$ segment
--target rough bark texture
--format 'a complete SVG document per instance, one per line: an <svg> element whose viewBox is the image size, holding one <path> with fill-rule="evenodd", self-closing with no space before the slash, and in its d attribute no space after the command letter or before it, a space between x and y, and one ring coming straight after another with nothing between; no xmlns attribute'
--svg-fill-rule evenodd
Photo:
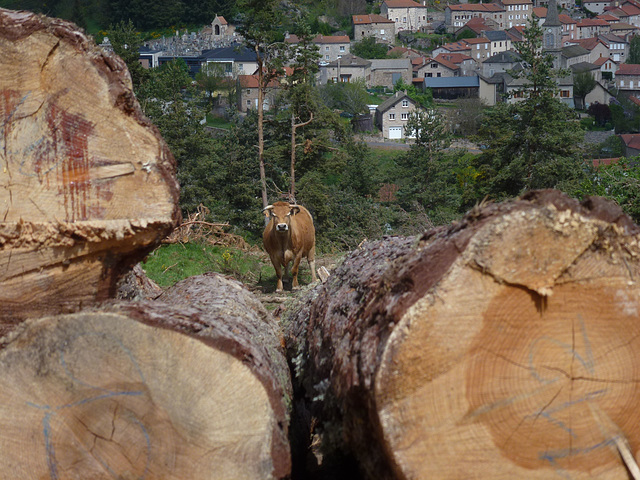
<svg viewBox="0 0 640 480"><path fill-rule="evenodd" d="M110 479L114 478L247 480L284 478L291 472L287 438L288 414L286 404L291 394L283 352L273 321L254 297L236 283L219 277L195 278L166 293L166 299L174 305L160 302L112 303L97 310L24 321L4 340L0 360L4 388L0 394L0 425L4 432L0 441L0 466L6 478ZM183 305L185 295L194 306Z"/></svg>
<svg viewBox="0 0 640 480"><path fill-rule="evenodd" d="M137 263L132 270L123 277L119 282L116 295L116 299L137 301L144 300L154 300L162 294L164 290L147 276L141 265Z"/></svg>
<svg viewBox="0 0 640 480"><path fill-rule="evenodd" d="M174 176L175 162L156 128L143 116L132 91L130 77L122 60L101 50L73 24L32 14L0 9L0 186L0 334L7 331L12 323L24 318L71 311L114 296L118 278L167 235L178 221L178 187Z"/></svg>
<svg viewBox="0 0 640 480"><path fill-rule="evenodd" d="M640 330L639 245L640 229L614 205L596 197L579 204L555 191L533 192L516 201L473 209L460 223L432 230L417 238L389 238L367 244L350 255L325 284L316 288L285 318L286 345L296 373L294 384L307 398L306 406L322 427L326 454L347 450L358 459L362 471L367 478L438 479L481 478L503 479L586 478L626 479L628 474L615 448L616 438L625 435L635 453L640 447L640 358L637 353ZM611 418L609 428L597 418Z"/></svg>

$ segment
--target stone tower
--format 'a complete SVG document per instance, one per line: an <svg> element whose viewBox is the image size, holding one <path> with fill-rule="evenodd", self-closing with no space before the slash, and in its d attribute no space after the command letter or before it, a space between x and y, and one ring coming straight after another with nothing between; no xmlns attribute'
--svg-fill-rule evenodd
<svg viewBox="0 0 640 480"><path fill-rule="evenodd" d="M556 0L549 0L546 18L542 26L543 32L543 51L548 54L552 55L554 58L554 68L562 68L562 25L559 18Z"/></svg>

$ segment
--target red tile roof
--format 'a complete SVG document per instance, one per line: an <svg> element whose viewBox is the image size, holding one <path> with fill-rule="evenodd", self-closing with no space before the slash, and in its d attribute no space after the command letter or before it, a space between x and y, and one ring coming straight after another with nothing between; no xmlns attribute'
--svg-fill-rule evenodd
<svg viewBox="0 0 640 480"><path fill-rule="evenodd" d="M458 70L460 67L454 63L441 57L442 53L436 57L432 60L452 70Z"/></svg>
<svg viewBox="0 0 640 480"><path fill-rule="evenodd" d="M589 38L581 39L574 42L576 43L582 47L590 51L594 49L599 43L603 43L596 37L591 37Z"/></svg>
<svg viewBox="0 0 640 480"><path fill-rule="evenodd" d="M577 23L578 28L584 27L595 26L609 26L608 22L604 20L596 18L592 19L584 19Z"/></svg>
<svg viewBox="0 0 640 480"><path fill-rule="evenodd" d="M622 140L626 147L640 150L640 134L622 134L620 136Z"/></svg>
<svg viewBox="0 0 640 480"><path fill-rule="evenodd" d="M623 63L616 72L616 76L621 75L640 75L640 65L636 64L629 64Z"/></svg>
<svg viewBox="0 0 640 480"><path fill-rule="evenodd" d="M619 21L619 18L615 16L608 13L604 14L597 15L596 18L604 20L610 23L614 23Z"/></svg>
<svg viewBox="0 0 640 480"><path fill-rule="evenodd" d="M441 46L441 48L443 48L449 51L449 52L466 51L471 49L470 45L463 41L458 41L460 42L455 42L446 44Z"/></svg>
<svg viewBox="0 0 640 480"><path fill-rule="evenodd" d="M470 56L459 53L442 53L436 56L434 60L444 60L452 63L458 65L467 60L474 60Z"/></svg>
<svg viewBox="0 0 640 480"><path fill-rule="evenodd" d="M344 35L329 36L317 35L313 40L314 43L327 44L350 43L350 39L348 36Z"/></svg>
<svg viewBox="0 0 640 480"><path fill-rule="evenodd" d="M386 7L393 8L416 8L420 7L425 8L424 6L412 0L385 0L382 2L388 6Z"/></svg>
<svg viewBox="0 0 640 480"><path fill-rule="evenodd" d="M617 65L618 62L614 62L611 58L607 57L601 57L597 59L592 63L598 66L600 66L604 65L607 61L611 61L615 64Z"/></svg>
<svg viewBox="0 0 640 480"><path fill-rule="evenodd" d="M630 16L640 14L640 9L636 6L629 3L623 4L625 5L620 6L620 9Z"/></svg>
<svg viewBox="0 0 640 480"><path fill-rule="evenodd" d="M352 23L358 25L364 24L383 23L395 23L394 21L380 15L374 14L367 15L352 15Z"/></svg>

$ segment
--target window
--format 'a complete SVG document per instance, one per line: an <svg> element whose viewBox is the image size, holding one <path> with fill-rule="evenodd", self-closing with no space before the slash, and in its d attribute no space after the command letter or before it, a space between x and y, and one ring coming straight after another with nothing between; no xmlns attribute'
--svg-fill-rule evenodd
<svg viewBox="0 0 640 480"><path fill-rule="evenodd" d="M431 66L431 68L437 68L438 66L438 64L436 63L432 63Z"/></svg>
<svg viewBox="0 0 640 480"><path fill-rule="evenodd" d="M249 89L247 89L246 93L249 94L251 94L251 90Z"/></svg>
<svg viewBox="0 0 640 480"><path fill-rule="evenodd" d="M395 113L390 113L389 116L389 120L395 120Z"/></svg>
<svg viewBox="0 0 640 480"><path fill-rule="evenodd" d="M329 54L325 55L325 59L328 60L329 60L329 55L327 55Z"/></svg>
<svg viewBox="0 0 640 480"><path fill-rule="evenodd" d="M401 115L401 119L404 120L408 120L408 118L409 114L407 113L402 113Z"/></svg>
<svg viewBox="0 0 640 480"><path fill-rule="evenodd" d="M407 21L406 17L403 17L403 23L406 23Z"/></svg>
<svg viewBox="0 0 640 480"><path fill-rule="evenodd" d="M340 52L345 52L345 46L340 46L339 49Z"/></svg>
<svg viewBox="0 0 640 480"><path fill-rule="evenodd" d="M620 86L623 87L624 87L624 80L621 79L620 82Z"/></svg>
<svg viewBox="0 0 640 480"><path fill-rule="evenodd" d="M569 98L569 94L570 94L569 90L561 90L560 95L561 98Z"/></svg>
<svg viewBox="0 0 640 480"><path fill-rule="evenodd" d="M247 106L250 106L251 105L251 101L252 100L248 99L246 101Z"/></svg>
<svg viewBox="0 0 640 480"><path fill-rule="evenodd" d="M634 82L632 79L630 82L630 88L633 89L634 87Z"/></svg>
<svg viewBox="0 0 640 480"><path fill-rule="evenodd" d="M329 51L329 46L326 46L325 49L325 51Z"/></svg>
<svg viewBox="0 0 640 480"><path fill-rule="evenodd" d="M481 49L480 48L480 44L477 44L477 50Z"/></svg>
<svg viewBox="0 0 640 480"><path fill-rule="evenodd" d="M429 73L425 73L425 78L430 78L432 77L432 73L430 71Z"/></svg>
<svg viewBox="0 0 640 480"><path fill-rule="evenodd" d="M402 107L408 107L409 105L408 99L407 101L406 99L402 101Z"/></svg>
<svg viewBox="0 0 640 480"><path fill-rule="evenodd" d="M381 29L380 32L381 35L384 35L385 34L385 30L383 29Z"/></svg>
<svg viewBox="0 0 640 480"><path fill-rule="evenodd" d="M442 76L440 72L438 72L437 75L437 77L441 77Z"/></svg>

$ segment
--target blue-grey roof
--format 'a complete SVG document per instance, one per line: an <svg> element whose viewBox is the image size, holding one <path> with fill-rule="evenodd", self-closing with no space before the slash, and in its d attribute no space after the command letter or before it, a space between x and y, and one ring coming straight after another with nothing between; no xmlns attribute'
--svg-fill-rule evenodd
<svg viewBox="0 0 640 480"><path fill-rule="evenodd" d="M507 34L505 31L499 30L501 31L487 31L483 32L483 36L489 40L492 41L506 41L508 38Z"/></svg>
<svg viewBox="0 0 640 480"><path fill-rule="evenodd" d="M442 87L458 88L479 87L479 76L463 76L461 77L429 77L425 78L425 86L431 88L444 88Z"/></svg>
<svg viewBox="0 0 640 480"><path fill-rule="evenodd" d="M244 46L238 45L232 45L232 46L213 49L203 51L201 57L205 61L209 60L222 61L247 62L256 61L256 52Z"/></svg>

